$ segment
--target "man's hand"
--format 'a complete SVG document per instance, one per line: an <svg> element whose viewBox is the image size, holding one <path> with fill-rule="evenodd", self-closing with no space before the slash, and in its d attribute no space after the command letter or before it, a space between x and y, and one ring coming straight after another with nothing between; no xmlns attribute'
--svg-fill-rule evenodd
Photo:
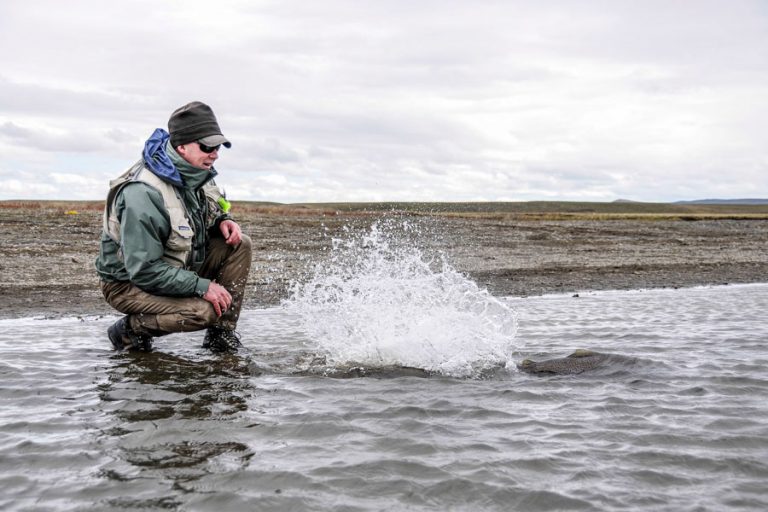
<svg viewBox="0 0 768 512"><path fill-rule="evenodd" d="M242 232L240 227L235 221L227 219L221 222L219 226L222 234L225 240L226 244L234 246L238 245L242 239Z"/></svg>
<svg viewBox="0 0 768 512"><path fill-rule="evenodd" d="M217 315L219 317L229 308L232 302L231 294L223 287L212 280L207 291L202 298L212 304Z"/></svg>

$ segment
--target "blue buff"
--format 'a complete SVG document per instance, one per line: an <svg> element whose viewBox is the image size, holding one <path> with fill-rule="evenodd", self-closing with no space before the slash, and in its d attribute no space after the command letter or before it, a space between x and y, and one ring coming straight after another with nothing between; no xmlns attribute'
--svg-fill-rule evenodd
<svg viewBox="0 0 768 512"><path fill-rule="evenodd" d="M180 174L173 164L165 149L166 143L170 137L169 133L160 128L156 128L145 144L143 155L144 160L153 173L162 179L180 187L184 185Z"/></svg>

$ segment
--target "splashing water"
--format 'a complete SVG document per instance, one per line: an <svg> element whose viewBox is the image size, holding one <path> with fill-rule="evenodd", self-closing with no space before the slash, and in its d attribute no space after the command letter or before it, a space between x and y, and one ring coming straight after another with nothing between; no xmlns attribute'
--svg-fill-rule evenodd
<svg viewBox="0 0 768 512"><path fill-rule="evenodd" d="M447 264L443 254L428 260L412 241L420 235L418 228L409 222L386 219L372 225L367 232L354 233L347 227L344 239L334 239L329 260L317 265L308 281L294 284L286 306L298 313L307 334L331 365L358 364L373 366L395 365L417 367L451 376L472 376L490 368L504 366L509 360L517 324L516 312Z"/></svg>

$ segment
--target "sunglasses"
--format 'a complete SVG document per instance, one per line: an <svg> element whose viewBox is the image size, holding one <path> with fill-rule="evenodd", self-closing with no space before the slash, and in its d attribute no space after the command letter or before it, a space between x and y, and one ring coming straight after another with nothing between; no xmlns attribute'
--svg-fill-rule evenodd
<svg viewBox="0 0 768 512"><path fill-rule="evenodd" d="M203 144L199 142L197 142L201 151L207 154L209 154L213 152L218 150L221 146L220 144L215 146L208 146Z"/></svg>

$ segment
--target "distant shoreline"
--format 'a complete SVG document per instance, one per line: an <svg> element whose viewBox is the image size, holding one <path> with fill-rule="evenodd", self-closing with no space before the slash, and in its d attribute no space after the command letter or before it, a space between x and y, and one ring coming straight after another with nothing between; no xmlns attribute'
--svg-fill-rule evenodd
<svg viewBox="0 0 768 512"><path fill-rule="evenodd" d="M588 218L598 216L615 216L622 218L674 219L690 216L694 218L768 218L768 199L753 199L762 203L743 203L738 200L716 200L684 201L673 203L649 203L621 200L610 202L532 201L518 202L346 202L324 203L283 203L248 201L234 201L240 211L282 214L301 213L323 214L356 213L375 213L395 212L434 215L456 215L467 214L474 215L497 214L522 215L534 219L548 214L571 218ZM1 200L0 209L44 209L55 208L69 210L103 210L103 201L76 200Z"/></svg>

